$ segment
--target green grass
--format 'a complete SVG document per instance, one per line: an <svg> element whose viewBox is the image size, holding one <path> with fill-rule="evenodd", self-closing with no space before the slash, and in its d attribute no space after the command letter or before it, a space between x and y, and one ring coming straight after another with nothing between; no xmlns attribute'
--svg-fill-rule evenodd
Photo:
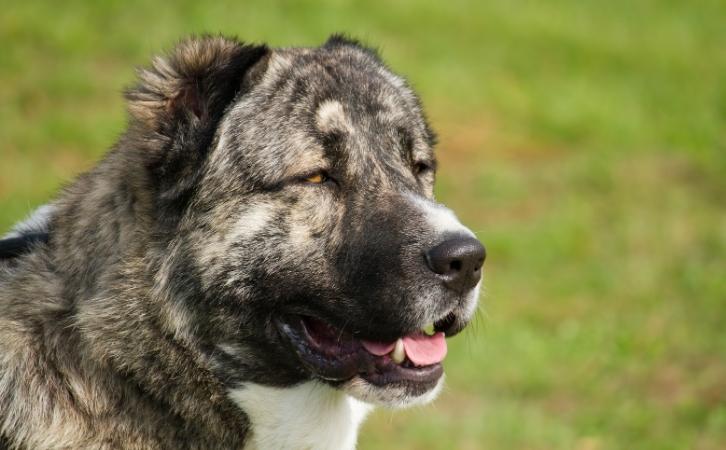
<svg viewBox="0 0 726 450"><path fill-rule="evenodd" d="M441 137L438 193L487 244L486 288L481 315L470 331L452 341L447 365L448 388L434 405L404 412L377 411L361 431L361 449L569 449L715 450L726 448L726 183L726 8L722 1L499 1L279 2L177 2L175 7L131 0L99 2L13 2L0 15L0 188L0 230L6 229L100 157L125 127L120 90L133 79L133 68L189 32L220 31L276 45L316 45L332 32L343 30L379 46L385 58L418 88Z"/></svg>

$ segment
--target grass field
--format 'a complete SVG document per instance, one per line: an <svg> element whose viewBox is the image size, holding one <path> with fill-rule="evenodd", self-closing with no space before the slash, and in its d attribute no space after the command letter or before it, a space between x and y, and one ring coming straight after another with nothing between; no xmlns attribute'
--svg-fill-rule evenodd
<svg viewBox="0 0 726 450"><path fill-rule="evenodd" d="M280 45L316 45L332 32L344 30L379 47L385 58L417 87L441 136L438 198L453 207L488 246L482 314L471 329L451 342L447 390L434 405L404 412L377 411L361 431L361 449L434 449L721 450L726 448L726 70L726 4L721 1L616 0L488 1L437 0L372 2L334 1L177 2L175 7L144 1L66 2L24 1L3 5L0 22L0 233L53 195L60 185L93 164L123 130L125 115L119 91L133 79L133 68L187 33L207 31L235 34L244 39Z"/></svg>

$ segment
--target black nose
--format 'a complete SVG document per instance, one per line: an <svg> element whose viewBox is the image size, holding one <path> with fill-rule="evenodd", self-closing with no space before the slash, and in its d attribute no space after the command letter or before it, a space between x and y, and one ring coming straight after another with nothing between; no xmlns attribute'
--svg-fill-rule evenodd
<svg viewBox="0 0 726 450"><path fill-rule="evenodd" d="M485 247L476 239L468 236L451 238L439 244L426 252L426 260L428 267L442 278L445 286L459 293L463 293L475 287L481 277L482 266L486 256Z"/></svg>

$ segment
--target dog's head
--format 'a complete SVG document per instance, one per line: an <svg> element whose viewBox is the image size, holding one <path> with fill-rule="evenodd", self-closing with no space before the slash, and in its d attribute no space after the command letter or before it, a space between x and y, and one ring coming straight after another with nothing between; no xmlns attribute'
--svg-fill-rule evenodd
<svg viewBox="0 0 726 450"><path fill-rule="evenodd" d="M214 37L188 41L141 75L142 83L128 93L132 118L130 139L155 139L161 142L155 163L149 165L156 183L155 226L164 251L155 270L158 295L165 299L165 324L175 335L203 349L213 370L230 386L246 381L282 386L313 378L323 380L369 402L400 406L429 400L441 385L446 338L462 330L474 314L485 253L481 244L453 213L432 199L436 165L433 148L435 138L422 113L418 98L403 79L389 71L374 52L346 39L334 37L321 47L271 50Z"/></svg>

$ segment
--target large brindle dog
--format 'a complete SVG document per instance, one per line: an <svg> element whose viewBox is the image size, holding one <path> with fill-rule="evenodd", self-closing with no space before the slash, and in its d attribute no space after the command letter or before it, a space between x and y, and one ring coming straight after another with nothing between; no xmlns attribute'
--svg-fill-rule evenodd
<svg viewBox="0 0 726 450"><path fill-rule="evenodd" d="M138 83L128 91L129 128L103 160L0 242L0 449L349 449L355 446L358 426L373 405L399 407L431 401L442 387L446 337L459 333L474 316L485 249L449 210L433 200L435 138L409 85L383 65L376 52L336 35L319 48L269 48L220 37L190 38L140 72Z"/></svg>

